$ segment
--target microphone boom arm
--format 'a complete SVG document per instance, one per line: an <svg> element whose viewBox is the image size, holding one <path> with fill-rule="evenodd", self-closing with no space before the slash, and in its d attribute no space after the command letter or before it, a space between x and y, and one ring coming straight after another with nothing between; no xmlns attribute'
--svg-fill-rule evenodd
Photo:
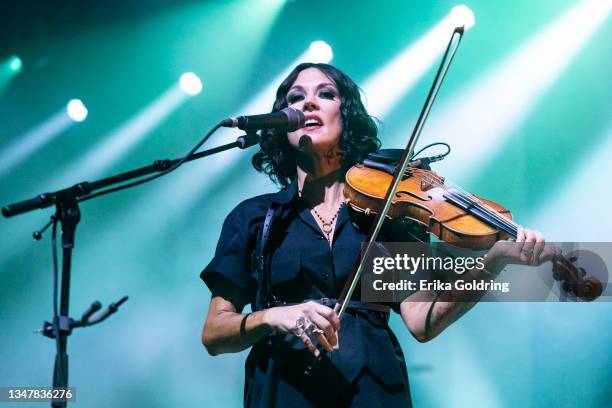
<svg viewBox="0 0 612 408"><path fill-rule="evenodd" d="M55 205L59 199L67 194L77 197L79 202L93 198L92 193L98 190L151 174L164 172L171 168L181 161L183 158L172 159L156 160L152 164L92 182L83 181L72 186L49 193L42 193L32 198L4 206L2 209L3 216L7 218L37 209L42 209ZM195 160L237 147L243 149L253 146L259 142L259 136L255 133L248 133L241 136L234 142L200 152L192 154L184 161L186 162Z"/></svg>

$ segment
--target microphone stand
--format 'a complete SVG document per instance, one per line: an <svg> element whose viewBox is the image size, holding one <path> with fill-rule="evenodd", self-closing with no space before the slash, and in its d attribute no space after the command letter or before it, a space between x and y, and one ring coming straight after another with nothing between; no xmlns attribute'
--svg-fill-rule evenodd
<svg viewBox="0 0 612 408"><path fill-rule="evenodd" d="M42 236L42 232L52 223L60 222L62 234L62 272L61 281L60 312L57 316L56 300L58 295L54 292L54 317L52 323L45 322L42 330L37 331L48 337L56 339L57 348L53 376L53 388L64 388L68 387L68 368L67 339L73 328L84 327L101 322L115 312L121 304L127 300L127 296L123 297L120 301L112 304L97 316L90 320L90 316L102 307L96 300L77 322L69 316L69 298L72 252L74 247L76 228L81 218L80 214L79 203L99 196L137 185L138 182L105 189L114 185L155 173L159 176L163 175L184 162L195 160L236 147L244 149L259 143L259 134L252 132L238 137L235 142L173 160L156 160L153 164L92 182L82 182L70 187L53 192L40 194L33 198L7 205L2 208L2 215L7 218L34 210L55 205L56 211L51 220L42 230L34 232L34 239L39 240ZM51 407L67 407L67 400L52 400ZM203 139L200 145L215 130L218 126ZM53 286L56 291L57 275ZM93 193L102 189L106 190Z"/></svg>

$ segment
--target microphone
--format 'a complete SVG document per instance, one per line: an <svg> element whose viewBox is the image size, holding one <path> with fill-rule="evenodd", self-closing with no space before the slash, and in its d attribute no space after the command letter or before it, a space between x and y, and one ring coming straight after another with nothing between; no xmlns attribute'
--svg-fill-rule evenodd
<svg viewBox="0 0 612 408"><path fill-rule="evenodd" d="M429 164L435 162L440 161L444 159L448 153L444 153L446 154L441 154L433 156L421 158L419 159L413 160L409 162L409 166L414 167L423 168L427 169L429 166Z"/></svg>
<svg viewBox="0 0 612 408"><path fill-rule="evenodd" d="M362 161L364 166L382 171L388 174L393 175L396 170L397 160L391 163L385 163L380 154L377 161L375 157L374 159L367 158ZM425 170L431 170L430 163L438 161L443 160L448 153L433 156L420 158L421 159L412 160L408 163L409 167L415 168L419 168ZM399 151L396 149L387 149L391 151L394 150ZM367 157L372 157L372 153Z"/></svg>
<svg viewBox="0 0 612 408"><path fill-rule="evenodd" d="M249 132L265 129L274 129L282 131L294 131L303 127L305 123L305 118L303 113L293 108L288 107L280 111L266 114L234 117L231 117L222 121L220 126L227 127L237 127L242 130Z"/></svg>

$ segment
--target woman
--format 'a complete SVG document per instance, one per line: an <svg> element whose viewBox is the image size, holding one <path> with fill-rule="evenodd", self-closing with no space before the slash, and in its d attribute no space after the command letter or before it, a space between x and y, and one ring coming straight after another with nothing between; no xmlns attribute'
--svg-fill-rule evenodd
<svg viewBox="0 0 612 408"><path fill-rule="evenodd" d="M307 63L298 65L279 87L273 109L277 111L289 106L302 111L306 119L306 127L287 134L270 131L263 133L260 150L253 158L254 167L285 187L281 192L254 197L238 205L226 219L214 258L200 275L213 293L202 335L203 344L211 355L240 351L253 345L246 363L244 406L411 406L407 373L401 348L388 326L389 307L353 301L340 322L328 298L338 297L366 235L352 223L343 197L344 175L347 169L379 147L376 126L362 104L358 88L352 80L333 66ZM418 291L400 304L392 305L393 310L400 313L408 329L421 342L436 336L479 299L439 302L431 292ZM537 232L520 230L517 240L521 245L496 244L486 257L488 270L498 271L508 262L537 263L543 261L542 238ZM319 343L327 352L313 365L313 355L320 355L314 343ZM251 303L254 313L241 314L243 307ZM261 250L263 224L270 235L263 239L265 250Z"/></svg>

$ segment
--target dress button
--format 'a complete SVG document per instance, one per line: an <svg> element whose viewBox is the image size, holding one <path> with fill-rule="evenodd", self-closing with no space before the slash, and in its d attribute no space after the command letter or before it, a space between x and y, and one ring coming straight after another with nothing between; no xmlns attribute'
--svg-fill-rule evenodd
<svg viewBox="0 0 612 408"><path fill-rule="evenodd" d="M326 238L323 236L318 236L319 241L320 240L324 240Z"/></svg>

